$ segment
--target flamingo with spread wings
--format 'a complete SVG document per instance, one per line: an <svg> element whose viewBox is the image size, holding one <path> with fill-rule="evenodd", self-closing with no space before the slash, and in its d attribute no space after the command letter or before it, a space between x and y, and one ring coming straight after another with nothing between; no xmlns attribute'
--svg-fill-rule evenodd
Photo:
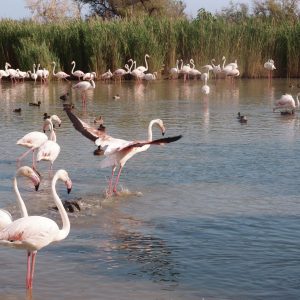
<svg viewBox="0 0 300 300"><path fill-rule="evenodd" d="M117 187L122 170L127 161L137 153L148 150L151 145L161 145L177 141L182 137L181 135L152 140L152 128L154 124L158 125L163 135L165 132L165 128L162 120L156 119L150 121L148 128L148 137L146 140L138 141L129 141L122 139L114 138L105 133L105 127L102 125L98 130L90 126L79 118L68 109L65 109L66 112L76 130L82 133L86 137L93 141L96 145L104 150L105 159L102 160L100 164L100 168L112 167L111 177L109 181L107 193L109 197L113 193L117 194ZM115 171L118 166L119 170L114 183L113 182Z"/></svg>

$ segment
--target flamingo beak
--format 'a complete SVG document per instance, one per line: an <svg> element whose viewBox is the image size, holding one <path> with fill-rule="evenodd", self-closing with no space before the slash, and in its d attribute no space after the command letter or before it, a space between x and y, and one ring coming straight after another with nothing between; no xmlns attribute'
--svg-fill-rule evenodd
<svg viewBox="0 0 300 300"><path fill-rule="evenodd" d="M35 185L35 191L38 191L40 183L39 183Z"/></svg>
<svg viewBox="0 0 300 300"><path fill-rule="evenodd" d="M71 191L72 187L72 182L69 178L65 183L67 187L67 189L68 195Z"/></svg>

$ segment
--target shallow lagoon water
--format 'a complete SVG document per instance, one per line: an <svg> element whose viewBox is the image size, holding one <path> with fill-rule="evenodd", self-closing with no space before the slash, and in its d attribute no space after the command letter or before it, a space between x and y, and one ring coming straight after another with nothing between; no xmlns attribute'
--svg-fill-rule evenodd
<svg viewBox="0 0 300 300"><path fill-rule="evenodd" d="M297 160L300 150L298 113L291 117L272 112L273 101L287 91L295 95L297 91L289 89L287 81L274 79L271 88L266 80L237 80L233 86L226 80L210 81L211 93L206 99L201 93L201 81L158 81L140 85L127 81L121 84L96 82L96 89L88 93L87 109L83 111L79 94L72 91L75 113L85 121L91 123L96 116L102 115L110 135L130 140L145 138L149 121L155 118L162 118L167 129L166 136L182 134L183 138L177 142L161 147L153 147L128 161L120 178L121 196L105 199L105 190L111 169L100 169L98 163L102 157L93 156L94 144L74 129L63 110L59 96L71 88L69 83L53 81L46 86L29 82L14 84L3 80L0 87L1 112L0 117L1 150L0 157L0 191L1 207L9 210L15 218L19 217L11 181L16 171L16 158L26 149L15 145L16 141L29 131L42 130L42 113L56 114L61 117L63 124L57 131L57 138L62 150L54 165L54 169L65 168L73 181L73 191L68 195L61 183L56 187L63 200L79 200L82 207L81 211L70 215L71 232L64 241L45 248L38 252L34 286L32 296L26 296L25 281L26 252L0 247L1 266L0 271L0 298L5 300L16 299L180 299L298 299L300 294L299 223L300 208L299 201L300 186L298 177L300 166ZM38 164L42 177L41 189L35 193L27 181L20 179L19 186L30 213L51 217L60 224L60 218L54 210L50 190L50 179L47 162ZM239 111L248 117L248 124L240 124L236 118ZM27 103L42 100L41 107L32 107ZM13 113L13 108L22 107L21 114ZM31 165L30 154L22 163ZM154 138L160 138L158 130L154 129ZM112 99L115 94L122 96L118 100Z"/></svg>

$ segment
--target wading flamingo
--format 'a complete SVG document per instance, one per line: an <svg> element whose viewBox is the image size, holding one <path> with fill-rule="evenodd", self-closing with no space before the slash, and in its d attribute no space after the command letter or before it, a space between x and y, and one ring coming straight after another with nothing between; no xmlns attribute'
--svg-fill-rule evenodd
<svg viewBox="0 0 300 300"><path fill-rule="evenodd" d="M53 198L62 219L62 229L59 229L58 224L51 219L41 216L27 216L17 219L0 231L0 243L1 245L19 249L23 249L27 250L27 261L26 284L26 289L32 289L36 255L38 250L39 250L53 242L61 241L68 236L70 229L70 222L66 211L57 193L55 188L57 180L62 180L66 185L69 194L72 184L67 172L64 170L58 170L53 178L51 186Z"/></svg>
<svg viewBox="0 0 300 300"><path fill-rule="evenodd" d="M283 114L294 114L296 108L299 108L299 97L300 93L299 92L296 96L296 102L293 97L293 96L289 94L285 94L281 96L281 98L276 101L275 102L275 107L273 108L273 112L277 111L275 110L281 110L279 111Z"/></svg>
<svg viewBox="0 0 300 300"><path fill-rule="evenodd" d="M171 68L169 71L169 79L174 79L174 77L178 78L179 68L178 69L179 60L176 60L176 66Z"/></svg>
<svg viewBox="0 0 300 300"><path fill-rule="evenodd" d="M32 165L34 170L35 168L35 160L34 151L38 148L44 143L48 140L48 138L46 134L42 132L34 131L27 134L20 139L18 140L16 144L19 145L29 148L30 149L17 158L17 165L19 168L22 159L31 152L32 152Z"/></svg>
<svg viewBox="0 0 300 300"><path fill-rule="evenodd" d="M151 57L147 54L145 54L145 66L140 66L136 68L137 70L143 73L147 71L148 69L148 65L147 58Z"/></svg>
<svg viewBox="0 0 300 300"><path fill-rule="evenodd" d="M119 80L121 82L123 76L124 76L130 72L130 68L129 68L128 64L125 64L124 68L126 69L121 68L117 69L113 72L113 77L115 80Z"/></svg>
<svg viewBox="0 0 300 300"><path fill-rule="evenodd" d="M62 71L60 71L56 73L55 72L56 62L53 61L52 64L53 64L53 68L52 72L53 76L59 79L66 79L64 80L68 81L67 77L70 77L70 75Z"/></svg>
<svg viewBox="0 0 300 300"><path fill-rule="evenodd" d="M19 207L20 211L22 217L28 216L28 214L27 209L19 191L17 182L17 178L21 176L25 177L30 179L34 185L36 191L38 190L40 182L40 178L39 177L30 167L26 166L21 166L17 171L13 181L13 185L15 193L17 197L17 203ZM8 225L13 222L11 214L7 211L3 209L0 209L0 230L1 230Z"/></svg>
<svg viewBox="0 0 300 300"><path fill-rule="evenodd" d="M272 80L272 76L273 70L277 69L276 68L274 64L274 60L270 59L268 61L264 63L264 68L268 70L268 78L270 82Z"/></svg>
<svg viewBox="0 0 300 300"><path fill-rule="evenodd" d="M79 70L74 71L76 63L77 62L73 61L70 63L73 64L73 69L72 67L71 73L73 76L78 78L78 80L81 80L79 79L85 75L85 73L83 71Z"/></svg>
<svg viewBox="0 0 300 300"><path fill-rule="evenodd" d="M47 118L46 120L45 118L43 129L45 133L45 128L49 128L50 132L50 134L49 139L40 146L37 151L36 161L39 162L43 160L44 161L49 161L50 163L49 171L52 172L53 166L54 161L56 160L60 152L60 147L58 143L56 141L56 135L54 131L54 127L51 118Z"/></svg>
<svg viewBox="0 0 300 300"><path fill-rule="evenodd" d="M177 141L182 137L181 135L170 137L153 140L152 137L152 127L154 124L158 125L164 136L165 128L162 120L158 119L153 120L149 123L148 130L148 137L146 140L138 141L129 141L112 137L106 134L105 130L97 130L81 120L69 110L65 109L66 112L76 130L80 132L95 143L100 148L104 149L104 155L107 157L101 161L100 166L101 168L112 167L111 178L110 178L107 192L108 196L112 195L112 192L117 193L117 187L121 172L126 162L137 153L147 150L152 144L157 145L161 145ZM113 185L114 174L117 167L119 167L119 170Z"/></svg>
<svg viewBox="0 0 300 300"><path fill-rule="evenodd" d="M205 84L202 86L201 90L203 94L208 95L210 92L210 88L207 84L207 78L204 79Z"/></svg>
<svg viewBox="0 0 300 300"><path fill-rule="evenodd" d="M79 82L76 84L72 86L72 88L81 92L82 100L83 103L86 103L86 91L90 89L95 89L95 84L94 80L90 79L92 80L87 81L83 81Z"/></svg>

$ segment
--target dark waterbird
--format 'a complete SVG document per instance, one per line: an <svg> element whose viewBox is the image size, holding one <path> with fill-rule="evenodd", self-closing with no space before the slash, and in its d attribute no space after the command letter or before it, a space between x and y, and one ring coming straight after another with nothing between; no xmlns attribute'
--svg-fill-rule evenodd
<svg viewBox="0 0 300 300"><path fill-rule="evenodd" d="M68 100L70 95L68 91L67 93L64 94L59 97L60 99L64 101Z"/></svg>
<svg viewBox="0 0 300 300"><path fill-rule="evenodd" d="M41 104L41 101L37 101L39 102L31 102L30 101L29 106L38 106L38 108Z"/></svg>
<svg viewBox="0 0 300 300"><path fill-rule="evenodd" d="M16 113L21 113L22 109L21 111L21 108L17 108L12 111Z"/></svg>

